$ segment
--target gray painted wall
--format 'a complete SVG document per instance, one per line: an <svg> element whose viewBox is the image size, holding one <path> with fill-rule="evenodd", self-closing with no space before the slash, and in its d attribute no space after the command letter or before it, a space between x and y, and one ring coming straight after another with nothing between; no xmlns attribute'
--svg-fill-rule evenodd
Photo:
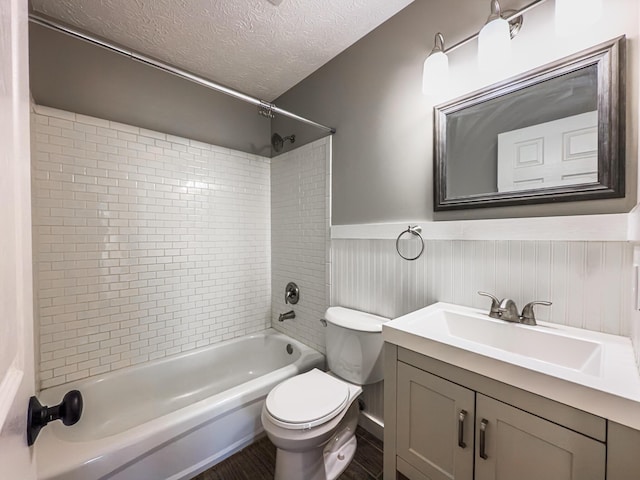
<svg viewBox="0 0 640 480"><path fill-rule="evenodd" d="M476 0L417 0L276 100L277 105L337 128L333 144L332 216L333 224L353 224L413 220L516 217L629 212L635 206L637 182L638 30L637 0L605 0L606 17L589 31L567 39L555 39L553 15L554 2L547 2L526 15L523 30L513 42L514 50L520 54L507 65L508 75L494 79L486 85L551 61L550 56L565 56L623 33L627 34L628 85L627 96L627 197L619 199L433 213L433 176L432 153L433 105L483 87L477 77L475 41L450 55L452 94L449 98L428 99L421 94L422 63L432 47L432 37L441 30L450 45L479 30L488 15L488 2ZM297 134L297 143L305 143L320 137L323 133L283 118L276 118L271 127L281 134ZM527 0L504 0L503 8L519 8L531 2ZM549 38L557 43L549 45Z"/></svg>
<svg viewBox="0 0 640 480"><path fill-rule="evenodd" d="M33 97L38 104L133 125L246 152L270 156L270 121L257 115L256 107L124 57L104 49L37 25L30 24L30 84Z"/></svg>

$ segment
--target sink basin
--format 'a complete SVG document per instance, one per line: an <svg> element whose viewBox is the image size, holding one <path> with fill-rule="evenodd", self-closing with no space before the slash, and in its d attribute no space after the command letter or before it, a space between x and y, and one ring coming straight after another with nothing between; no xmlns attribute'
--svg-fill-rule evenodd
<svg viewBox="0 0 640 480"><path fill-rule="evenodd" d="M443 303L437 303L388 322L382 329L386 341L391 341L401 333L410 334L414 339L411 345L419 350L421 346L415 337L512 364L564 378L577 375L582 376L601 377L604 373L605 346L620 337L559 325L542 322L535 326L519 324L491 318L484 311L468 307ZM428 355L434 348L432 344L424 353Z"/></svg>
<svg viewBox="0 0 640 480"><path fill-rule="evenodd" d="M426 330L431 329L442 340L448 336L453 344L456 341L469 342L481 347L495 348L502 351L592 375L601 374L602 348L600 343L569 336L549 327L538 326L534 327L506 322L490 318L486 315L469 312L463 313L444 310L437 310L420 321Z"/></svg>

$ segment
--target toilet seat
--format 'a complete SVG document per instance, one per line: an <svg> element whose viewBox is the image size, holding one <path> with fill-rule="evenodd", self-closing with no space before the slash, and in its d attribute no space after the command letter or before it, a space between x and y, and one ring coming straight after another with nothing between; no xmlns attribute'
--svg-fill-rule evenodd
<svg viewBox="0 0 640 480"><path fill-rule="evenodd" d="M281 427L294 430L309 429L327 422L340 413L349 402L350 393L348 384L317 369L314 369L306 373L295 376L279 384L268 394L265 404L266 410L275 424Z"/></svg>

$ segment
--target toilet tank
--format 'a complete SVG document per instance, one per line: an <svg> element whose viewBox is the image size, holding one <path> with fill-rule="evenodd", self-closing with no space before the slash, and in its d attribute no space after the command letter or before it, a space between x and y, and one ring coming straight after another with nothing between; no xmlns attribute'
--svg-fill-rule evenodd
<svg viewBox="0 0 640 480"><path fill-rule="evenodd" d="M382 332L382 324L390 319L375 315L342 307L330 307L324 315L327 322L325 331L328 368L332 373L349 382L359 385L366 385L383 380L383 368L382 349L383 345Z"/></svg>

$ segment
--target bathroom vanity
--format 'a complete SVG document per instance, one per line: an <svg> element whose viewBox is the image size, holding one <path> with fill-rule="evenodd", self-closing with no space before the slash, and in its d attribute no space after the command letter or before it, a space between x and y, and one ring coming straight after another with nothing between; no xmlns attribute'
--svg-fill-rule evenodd
<svg viewBox="0 0 640 480"><path fill-rule="evenodd" d="M385 479L398 479L398 472L412 480L460 479L465 480L511 479L524 480L628 480L640 478L640 382L630 343L620 337L545 323L533 327L491 319L482 311L460 306L438 303L391 321L382 328L385 342Z"/></svg>

